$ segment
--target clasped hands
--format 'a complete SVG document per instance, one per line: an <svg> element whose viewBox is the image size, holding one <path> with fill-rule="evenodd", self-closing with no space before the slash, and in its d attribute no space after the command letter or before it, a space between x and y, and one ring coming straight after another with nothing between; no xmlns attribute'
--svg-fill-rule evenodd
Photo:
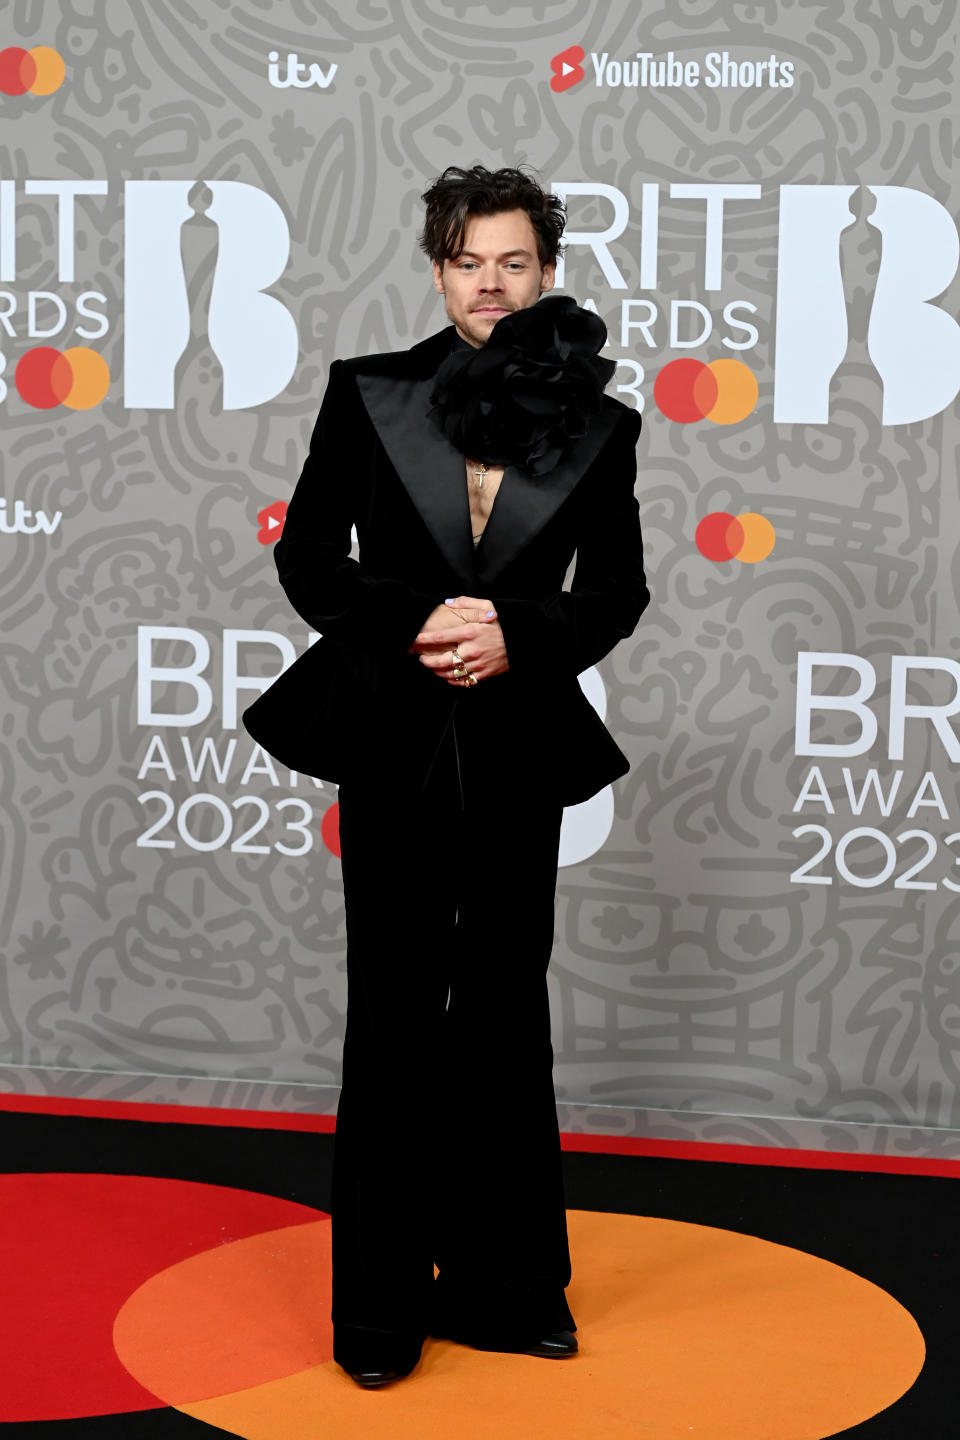
<svg viewBox="0 0 960 1440"><path fill-rule="evenodd" d="M468 686L473 683L461 673L474 676L477 682L508 671L509 666L502 630L490 601L474 597L460 596L448 600L430 613L409 649L409 653L418 655L421 663L449 684ZM459 667L452 650L456 650L462 663Z"/></svg>

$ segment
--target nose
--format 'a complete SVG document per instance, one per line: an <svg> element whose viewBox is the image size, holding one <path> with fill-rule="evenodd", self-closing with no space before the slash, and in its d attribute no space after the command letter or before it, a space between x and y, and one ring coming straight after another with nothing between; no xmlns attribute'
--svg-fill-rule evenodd
<svg viewBox="0 0 960 1440"><path fill-rule="evenodd" d="M479 289L482 294L486 294L492 292L502 292L502 283L495 266L490 266L484 268L480 276L480 284Z"/></svg>

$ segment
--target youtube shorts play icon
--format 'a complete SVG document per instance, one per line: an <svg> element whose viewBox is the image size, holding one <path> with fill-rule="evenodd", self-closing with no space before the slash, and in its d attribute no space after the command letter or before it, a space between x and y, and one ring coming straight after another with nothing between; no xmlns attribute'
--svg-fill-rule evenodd
<svg viewBox="0 0 960 1440"><path fill-rule="evenodd" d="M566 90L584 78L582 63L585 58L585 53L581 46L575 45L560 52L552 58L550 63L553 74L550 83L551 89L558 93Z"/></svg>
<svg viewBox="0 0 960 1440"><path fill-rule="evenodd" d="M275 543L280 537L287 509L287 503L282 501L275 501L260 511L257 516L257 520L260 527L257 537L261 544L268 545Z"/></svg>

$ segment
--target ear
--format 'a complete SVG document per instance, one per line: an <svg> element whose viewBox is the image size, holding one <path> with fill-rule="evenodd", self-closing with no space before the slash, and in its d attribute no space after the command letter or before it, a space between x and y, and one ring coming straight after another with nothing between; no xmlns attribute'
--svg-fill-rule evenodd
<svg viewBox="0 0 960 1440"><path fill-rule="evenodd" d="M550 262L543 267L540 288L541 294L552 289L555 283L555 275L556 267L554 262Z"/></svg>
<svg viewBox="0 0 960 1440"><path fill-rule="evenodd" d="M443 282L441 267L435 262L432 262L433 278L434 289L441 294L445 293Z"/></svg>

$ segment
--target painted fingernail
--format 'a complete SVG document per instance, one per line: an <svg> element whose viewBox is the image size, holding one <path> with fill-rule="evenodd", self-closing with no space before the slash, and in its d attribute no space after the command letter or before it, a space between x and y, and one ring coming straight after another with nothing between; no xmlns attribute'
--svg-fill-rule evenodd
<svg viewBox="0 0 960 1440"><path fill-rule="evenodd" d="M453 597L444 600L444 605L453 605Z"/></svg>
<svg viewBox="0 0 960 1440"><path fill-rule="evenodd" d="M495 610L488 610L486 614L485 618L493 618L495 614Z"/></svg>

